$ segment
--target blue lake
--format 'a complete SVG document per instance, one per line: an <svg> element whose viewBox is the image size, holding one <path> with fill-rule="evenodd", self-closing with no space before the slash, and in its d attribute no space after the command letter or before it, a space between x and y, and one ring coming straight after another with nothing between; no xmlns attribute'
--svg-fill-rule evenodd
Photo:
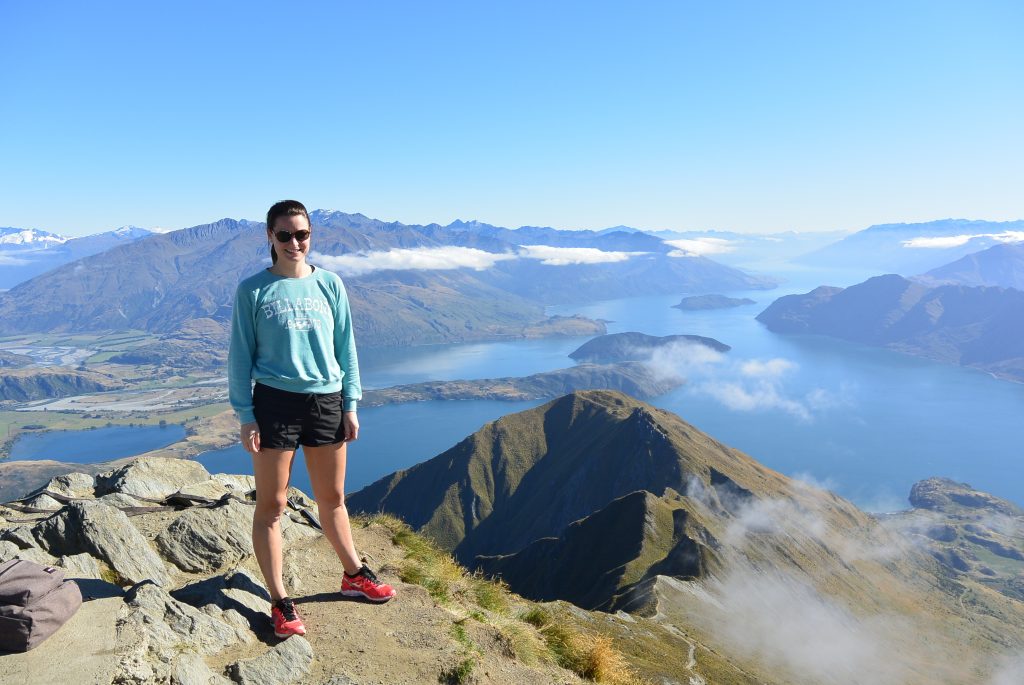
<svg viewBox="0 0 1024 685"><path fill-rule="evenodd" d="M869 273L821 273L807 269L785 274L792 280L777 290L728 294L755 300L757 304L723 310L687 312L672 308L682 295L611 300L580 306L549 307L549 314L582 314L608 320L608 332L637 331L655 335L687 333L713 337L733 347L726 355L666 354L660 361L666 371L687 377L686 385L650 403L673 412L720 441L741 450L779 472L819 482L873 511L905 508L910 487L915 481L932 476L949 477L1024 504L1024 385L998 380L980 372L817 336L782 336L771 333L753 318L777 297L825 284L843 286L863 281ZM346 488L352 492L397 469L406 468L446 450L488 421L541 403L465 402L428 402L360 409L361 438L351 445ZM588 338L560 338L543 340L359 350L363 387L373 388L427 380L515 376L571 366L568 354ZM202 455L198 458L212 471L251 472L251 457L239 446ZM75 443L102 444L102 454L109 458L109 445L94 431L74 437ZM308 492L308 480L300 455L293 468L293 483Z"/></svg>
<svg viewBox="0 0 1024 685"><path fill-rule="evenodd" d="M37 433L24 431L11 446L10 460L54 460L77 463L89 463L126 457L161 448L179 441L185 437L185 428L175 423L164 426L116 426L84 430L62 430Z"/></svg>

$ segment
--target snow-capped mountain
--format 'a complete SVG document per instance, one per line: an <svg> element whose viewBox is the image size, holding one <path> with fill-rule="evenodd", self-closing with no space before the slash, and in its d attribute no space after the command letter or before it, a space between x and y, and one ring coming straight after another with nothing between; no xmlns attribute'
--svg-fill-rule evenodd
<svg viewBox="0 0 1024 685"><path fill-rule="evenodd" d="M116 229L79 237L68 237L42 230L12 227L0 227L0 264L3 268L0 272L0 289L8 289L33 277L72 261L104 251L113 247L146 238L159 232L127 224Z"/></svg>
<svg viewBox="0 0 1024 685"><path fill-rule="evenodd" d="M28 246L36 248L62 244L70 239L60 235L36 229L28 229L9 227L0 227L0 245L9 246Z"/></svg>

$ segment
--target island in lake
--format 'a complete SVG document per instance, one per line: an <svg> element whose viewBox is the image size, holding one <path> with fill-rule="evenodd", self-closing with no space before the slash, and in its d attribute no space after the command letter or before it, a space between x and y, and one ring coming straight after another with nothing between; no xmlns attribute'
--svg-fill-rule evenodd
<svg viewBox="0 0 1024 685"><path fill-rule="evenodd" d="M605 364L626 361L649 361L655 350L681 345L701 345L722 353L729 351L731 347L713 338L695 335L680 335L654 336L636 332L625 332L598 336L588 341L568 355L577 362L601 363Z"/></svg>
<svg viewBox="0 0 1024 685"><path fill-rule="evenodd" d="M730 308L744 305L755 304L754 300L747 298L732 298L718 294L708 294L702 295L685 297L677 304L671 307L688 311L710 310Z"/></svg>

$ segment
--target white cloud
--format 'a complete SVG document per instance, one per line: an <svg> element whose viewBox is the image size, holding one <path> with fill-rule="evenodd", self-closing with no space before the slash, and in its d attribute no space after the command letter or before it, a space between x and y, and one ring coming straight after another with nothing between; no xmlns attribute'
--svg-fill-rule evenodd
<svg viewBox="0 0 1024 685"><path fill-rule="evenodd" d="M754 359L742 362L740 366L740 371L744 376L757 377L777 378L798 367L795 363L783 358L775 358L765 361Z"/></svg>
<svg viewBox="0 0 1024 685"><path fill-rule="evenodd" d="M715 382L706 382L695 385L694 389L712 397L728 408L739 411L750 411L772 409L780 410L804 421L810 421L812 417L808 408L798 401L784 396L776 384L762 379L752 384L746 385L735 381Z"/></svg>
<svg viewBox="0 0 1024 685"><path fill-rule="evenodd" d="M320 262L326 268L337 272L344 276L357 276L380 270L446 270L462 268L481 270L489 268L499 261L517 258L513 253L493 253L473 248L453 246L396 249L387 251L370 251L334 256L313 252L311 256Z"/></svg>
<svg viewBox="0 0 1024 685"><path fill-rule="evenodd" d="M708 237L704 238L669 240L665 243L678 249L669 253L669 256L676 257L705 256L704 255L725 253L733 251L735 247L730 240L719 238Z"/></svg>
<svg viewBox="0 0 1024 685"><path fill-rule="evenodd" d="M810 492L790 498L741 499L715 487L717 498L696 478L686 490L687 496L710 510L716 510L716 498L731 514L719 553L725 555L722 572L700 580L700 592L681 587L687 595L704 601L703 607L686 607L686 616L709 637L733 654L767 664L774 671L787 671L803 681L837 685L894 685L905 682L906 672L899 645L900 637L915 634L906 617L893 613L853 611L840 600L813 586L817 579L759 562L767 555L771 558L780 545L801 545L808 537L824 548L837 564L882 563L906 554L913 547L899 536L887 535L883 528L855 537L829 525L825 510L828 500ZM812 486L798 483L801 490Z"/></svg>
<svg viewBox="0 0 1024 685"><path fill-rule="evenodd" d="M310 254L325 267L346 276L358 276L381 270L445 270L463 268L481 270L493 267L497 262L518 259L535 259L546 265L592 264L622 262L634 256L648 254L644 252L605 251L594 248L575 248L540 245L523 245L514 253L493 253L473 248L454 246L405 248L382 251L368 251L334 256L315 252Z"/></svg>
<svg viewBox="0 0 1024 685"><path fill-rule="evenodd" d="M1007 231L1000 233L965 234L953 236L933 236L918 237L900 242L904 248L922 248L943 249L961 246L976 238L991 238L999 242L1007 243L1024 241L1024 232L1018 231Z"/></svg>
<svg viewBox="0 0 1024 685"><path fill-rule="evenodd" d="M551 265L590 264L619 262L627 260L634 256L649 254L644 252L606 251L594 248L559 247L544 245L521 245L520 250L520 255L525 258L541 260L542 264Z"/></svg>
<svg viewBox="0 0 1024 685"><path fill-rule="evenodd" d="M657 377L667 379L686 378L688 392L710 397L729 409L746 412L772 410L779 410L802 421L813 421L815 414L839 408L848 408L854 406L855 386L844 381L837 390L814 387L801 394L794 395L786 390L788 377L799 368L797 364L784 358L734 360L706 346L696 343L677 343L652 350L642 349L638 358L643 359Z"/></svg>

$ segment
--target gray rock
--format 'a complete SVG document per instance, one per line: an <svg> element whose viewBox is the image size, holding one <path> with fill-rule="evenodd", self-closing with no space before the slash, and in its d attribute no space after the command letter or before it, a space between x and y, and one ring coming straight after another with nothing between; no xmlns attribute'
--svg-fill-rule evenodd
<svg viewBox="0 0 1024 685"><path fill-rule="evenodd" d="M208 572L215 571L226 565L233 565L253 552L252 541L252 507L233 501L213 508L195 508L187 510L157 536L157 546L167 559L183 570L191 572Z"/></svg>
<svg viewBox="0 0 1024 685"><path fill-rule="evenodd" d="M133 587L124 598L130 610L129 619L134 614L146 627L151 651L175 650L180 644L202 655L212 655L233 644L246 639L237 629L190 606L175 599L163 589L151 583L143 583Z"/></svg>
<svg viewBox="0 0 1024 685"><path fill-rule="evenodd" d="M100 496L113 492L119 492L135 496L157 499L162 499L178 491L181 487L204 481L211 477L201 464L193 460L161 457L143 457L134 460L126 466L96 476L95 495Z"/></svg>
<svg viewBox="0 0 1024 685"><path fill-rule="evenodd" d="M233 664L229 671L232 680L241 685L285 685L299 681L309 672L313 659L313 651L308 641L303 637L295 635L280 643L260 656Z"/></svg>
<svg viewBox="0 0 1024 685"><path fill-rule="evenodd" d="M62 503L46 494L39 494L24 501L23 504L27 506L48 511L57 511L63 507Z"/></svg>
<svg viewBox="0 0 1024 685"><path fill-rule="evenodd" d="M199 655L212 655L244 638L238 630L183 603L176 600L160 587L147 582L136 585L125 595L123 615L117 621L118 667L112 682L116 685L140 685L144 683L169 682L177 671L177 662L183 652ZM195 669L189 670L187 665L181 676L195 675Z"/></svg>
<svg viewBox="0 0 1024 685"><path fill-rule="evenodd" d="M287 492L288 499L301 507L308 508L312 508L316 506L315 500L309 497L300 490L294 487L288 487Z"/></svg>
<svg viewBox="0 0 1024 685"><path fill-rule="evenodd" d="M295 512L291 512L282 517L281 524L282 539L286 542L290 543L300 540L314 538L320 535L320 531L314 528L310 525Z"/></svg>
<svg viewBox="0 0 1024 685"><path fill-rule="evenodd" d="M230 572L192 583L171 593L173 597L237 627L255 633L265 629L269 621L270 605L270 595L263 583L247 571L240 568Z"/></svg>
<svg viewBox="0 0 1024 685"><path fill-rule="evenodd" d="M217 500L230 491L223 483L216 479L211 477L209 479L181 487L177 493L185 496L198 497Z"/></svg>
<svg viewBox="0 0 1024 685"><path fill-rule="evenodd" d="M26 549L34 547L38 547L39 544L34 535L31 528L26 525L19 525L3 530L0 534L0 540L11 542L21 549Z"/></svg>
<svg viewBox="0 0 1024 685"><path fill-rule="evenodd" d="M137 583L149 579L160 585L166 585L169 580L166 568L160 558L123 512L117 509L95 501L82 501L69 504L58 514L36 525L33 531L36 537L50 553L68 555L84 552L103 560L124 580L131 583Z"/></svg>
<svg viewBox="0 0 1024 685"><path fill-rule="evenodd" d="M244 498L250 492L255 490L255 477L248 475L241 475L220 473L212 476L213 479L218 481L235 494Z"/></svg>
<svg viewBox="0 0 1024 685"><path fill-rule="evenodd" d="M142 501L124 493L114 492L102 496L96 500L107 505L119 508L132 507L146 507L159 506L151 502Z"/></svg>
<svg viewBox="0 0 1024 685"><path fill-rule="evenodd" d="M43 489L69 497L82 498L90 498L94 497L95 478L91 475L77 472L57 476L51 479Z"/></svg>
<svg viewBox="0 0 1024 685"><path fill-rule="evenodd" d="M230 685L231 681L225 677L212 671L202 658L196 654L184 653L175 659L173 670L171 674L171 685Z"/></svg>
<svg viewBox="0 0 1024 685"><path fill-rule="evenodd" d="M23 560L30 561L43 566L57 566L57 559L44 551L36 547L31 548L19 550L15 557Z"/></svg>
<svg viewBox="0 0 1024 685"><path fill-rule="evenodd" d="M71 578L85 578L102 579L101 567L98 561L90 555L85 553L74 555L62 556L55 565L65 569L65 576Z"/></svg>
<svg viewBox="0 0 1024 685"><path fill-rule="evenodd" d="M323 684L325 685L359 685L357 682L349 678L348 676L340 674L336 674Z"/></svg>
<svg viewBox="0 0 1024 685"><path fill-rule="evenodd" d="M0 563L4 562L17 557L18 553L21 551L19 547L12 542L3 539L0 543Z"/></svg>

